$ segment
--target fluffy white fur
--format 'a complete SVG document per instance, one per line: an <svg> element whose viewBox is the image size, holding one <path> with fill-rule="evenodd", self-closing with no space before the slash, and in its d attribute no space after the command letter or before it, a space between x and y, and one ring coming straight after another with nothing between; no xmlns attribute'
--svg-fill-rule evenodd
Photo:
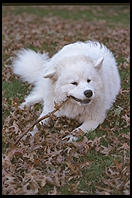
<svg viewBox="0 0 132 198"><path fill-rule="evenodd" d="M13 63L14 73L20 76L23 80L28 82L34 84L33 91L26 98L24 103L22 103L21 107L28 106L41 102L43 105L43 109L42 113L40 117L50 112L54 109L54 102L60 102L64 100L67 96L73 96L56 114L56 116L66 116L69 118L74 118L78 120L81 124L78 129L80 129L85 132L96 129L105 119L107 110L111 107L120 89L120 79L115 59L111 51L102 44L98 42L88 41L86 42L78 42L70 44L65 46L50 59L47 54L40 54L28 49L23 49L19 51L16 58ZM87 96L83 93L86 91L90 92ZM45 123L49 120L44 120Z"/></svg>

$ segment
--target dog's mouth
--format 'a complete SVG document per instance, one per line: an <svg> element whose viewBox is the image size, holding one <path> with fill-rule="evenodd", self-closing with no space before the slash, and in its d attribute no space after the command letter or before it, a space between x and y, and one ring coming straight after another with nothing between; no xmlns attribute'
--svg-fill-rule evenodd
<svg viewBox="0 0 132 198"><path fill-rule="evenodd" d="M73 96L71 96L71 98L78 102L80 102L82 104L88 104L91 100L90 99L86 99L82 100L77 98Z"/></svg>

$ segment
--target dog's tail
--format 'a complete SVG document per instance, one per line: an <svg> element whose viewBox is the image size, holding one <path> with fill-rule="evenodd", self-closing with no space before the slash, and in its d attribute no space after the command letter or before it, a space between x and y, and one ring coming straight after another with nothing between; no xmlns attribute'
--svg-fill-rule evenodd
<svg viewBox="0 0 132 198"><path fill-rule="evenodd" d="M48 53L43 54L37 53L35 51L28 49L23 49L19 51L18 50L17 57L13 60L13 64L12 65L14 73L21 77L22 80L25 81L29 82L29 83L33 84L38 81L38 79L42 76L43 72L44 69L47 62L49 58L47 54Z"/></svg>

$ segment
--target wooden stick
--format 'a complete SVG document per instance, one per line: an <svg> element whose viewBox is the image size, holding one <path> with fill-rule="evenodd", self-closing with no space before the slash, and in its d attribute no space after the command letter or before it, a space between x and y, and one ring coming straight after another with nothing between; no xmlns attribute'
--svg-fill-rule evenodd
<svg viewBox="0 0 132 198"><path fill-rule="evenodd" d="M26 134L38 123L42 120L52 116L56 111L57 111L68 101L69 97L67 97L67 99L60 104L55 104L55 109L51 112L50 112L47 114L43 116L36 121L35 120L34 124L29 127L25 132L20 135L20 138L19 136L15 143L15 145L18 144L18 143L22 137Z"/></svg>

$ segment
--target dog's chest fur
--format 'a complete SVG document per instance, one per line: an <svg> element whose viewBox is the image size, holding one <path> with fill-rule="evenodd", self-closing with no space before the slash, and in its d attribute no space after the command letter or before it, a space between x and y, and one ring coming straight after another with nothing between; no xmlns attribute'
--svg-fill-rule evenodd
<svg viewBox="0 0 132 198"><path fill-rule="evenodd" d="M88 107L81 105L80 106L76 104L72 103L68 102L70 103L68 103L58 111L57 116L65 116L72 119L75 119L80 122L83 122L86 116Z"/></svg>

